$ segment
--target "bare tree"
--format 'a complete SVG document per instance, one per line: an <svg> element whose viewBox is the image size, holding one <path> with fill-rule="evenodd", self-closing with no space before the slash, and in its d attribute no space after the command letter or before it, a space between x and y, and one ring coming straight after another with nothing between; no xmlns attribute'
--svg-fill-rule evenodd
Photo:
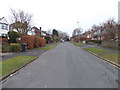
<svg viewBox="0 0 120 90"><path fill-rule="evenodd" d="M103 33L105 41L106 40L114 39L116 37L117 29L117 25L116 21L112 18L111 20L111 18L109 19L104 23L102 24L104 29Z"/></svg>
<svg viewBox="0 0 120 90"><path fill-rule="evenodd" d="M82 31L82 28L77 28L73 30L73 32L72 36L75 37L79 37Z"/></svg>
<svg viewBox="0 0 120 90"><path fill-rule="evenodd" d="M15 10L11 9L11 12L12 16L11 15L12 25L11 23L10 28L11 30L15 29L16 30L23 35L26 35L29 30L31 30L31 29L32 15L23 11L24 10Z"/></svg>

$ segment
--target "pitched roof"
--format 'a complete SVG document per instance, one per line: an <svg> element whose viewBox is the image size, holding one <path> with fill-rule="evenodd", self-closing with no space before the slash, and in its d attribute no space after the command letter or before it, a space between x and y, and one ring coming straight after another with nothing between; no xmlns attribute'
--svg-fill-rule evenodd
<svg viewBox="0 0 120 90"><path fill-rule="evenodd" d="M4 17L1 17L3 18L0 18L1 21Z"/></svg>

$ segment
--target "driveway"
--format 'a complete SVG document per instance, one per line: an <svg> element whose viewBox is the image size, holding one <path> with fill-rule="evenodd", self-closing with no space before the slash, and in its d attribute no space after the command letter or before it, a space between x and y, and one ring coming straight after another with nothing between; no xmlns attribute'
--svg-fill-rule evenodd
<svg viewBox="0 0 120 90"><path fill-rule="evenodd" d="M67 42L66 42L59 45L58 45L53 49L48 51L40 56L39 57L38 59L30 64L26 67L24 68L18 73L3 83L3 88L118 88L118 69L107 63L103 60L85 51L80 48L73 45Z"/></svg>

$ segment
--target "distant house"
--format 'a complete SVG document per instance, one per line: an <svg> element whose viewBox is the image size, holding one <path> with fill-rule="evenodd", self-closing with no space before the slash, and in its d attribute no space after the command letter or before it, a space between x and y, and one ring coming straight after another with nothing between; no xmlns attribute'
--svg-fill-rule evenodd
<svg viewBox="0 0 120 90"><path fill-rule="evenodd" d="M9 25L6 19L5 18L5 17L1 18L0 19L0 36L3 37L7 37L8 36L9 26Z"/></svg>
<svg viewBox="0 0 120 90"><path fill-rule="evenodd" d="M40 26L40 29L39 29L36 27L32 27L32 30L30 32L29 30L27 34L29 35L33 35L41 37L45 38L43 37L50 37L52 36L45 31L44 32Z"/></svg>
<svg viewBox="0 0 120 90"><path fill-rule="evenodd" d="M103 38L102 39L103 35L102 36L103 29L101 27L97 28L94 32L94 38L93 36L94 40L102 40Z"/></svg>

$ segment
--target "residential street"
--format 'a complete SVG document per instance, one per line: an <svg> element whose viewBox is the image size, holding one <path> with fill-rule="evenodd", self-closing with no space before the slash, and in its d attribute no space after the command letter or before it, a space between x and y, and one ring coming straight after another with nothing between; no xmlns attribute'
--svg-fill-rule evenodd
<svg viewBox="0 0 120 90"><path fill-rule="evenodd" d="M58 45L53 49L48 51L40 56L39 57L36 61L33 62L23 69L17 74L14 76L10 78L5 82L3 84L3 88L118 88L118 69L107 63L103 60L83 50L79 47L77 47L67 42L65 42L63 43Z"/></svg>

